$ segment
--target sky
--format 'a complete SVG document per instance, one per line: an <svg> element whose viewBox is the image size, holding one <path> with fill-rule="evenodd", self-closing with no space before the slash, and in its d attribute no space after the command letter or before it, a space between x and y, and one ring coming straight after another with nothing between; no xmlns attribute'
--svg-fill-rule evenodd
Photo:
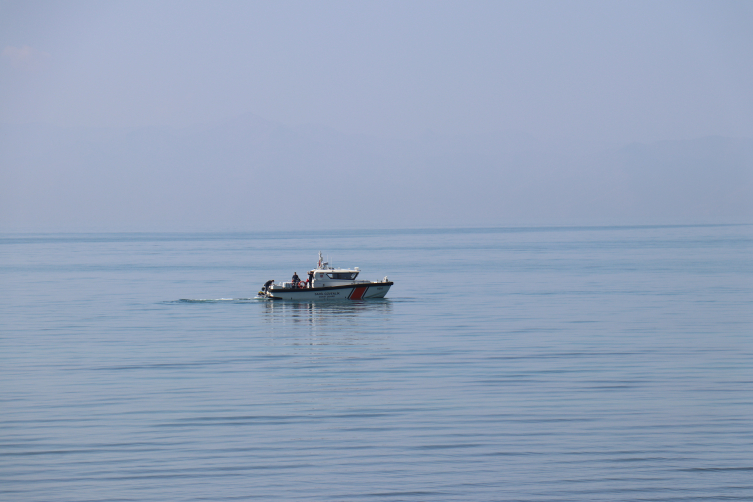
<svg viewBox="0 0 753 502"><path fill-rule="evenodd" d="M649 1L413 2L186 2L59 2L0 2L0 89L0 124L39 122L65 126L141 127L165 125L183 127L250 113L286 124L319 124L347 133L407 138L428 131L454 135L520 130L541 139L619 142L683 139L709 135L753 137L753 4L746 2Z"/></svg>
<svg viewBox="0 0 753 502"><path fill-rule="evenodd" d="M0 1L0 231L233 230L308 228L314 225L385 227L717 223L753 223L753 1L262 1ZM331 210L314 218L306 194L316 193L348 210ZM297 194L271 210L271 194ZM365 203L365 194L379 194L378 203ZM330 194L330 180L347 187Z"/></svg>

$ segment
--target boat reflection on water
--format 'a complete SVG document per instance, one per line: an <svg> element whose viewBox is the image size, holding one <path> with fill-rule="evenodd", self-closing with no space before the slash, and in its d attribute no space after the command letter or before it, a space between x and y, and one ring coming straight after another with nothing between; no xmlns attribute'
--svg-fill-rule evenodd
<svg viewBox="0 0 753 502"><path fill-rule="evenodd" d="M266 322L278 324L308 324L313 326L344 327L355 327L369 324L368 320L372 316L380 324L387 320L392 310L392 305L390 299L373 299L368 301L316 302L266 301L264 311Z"/></svg>

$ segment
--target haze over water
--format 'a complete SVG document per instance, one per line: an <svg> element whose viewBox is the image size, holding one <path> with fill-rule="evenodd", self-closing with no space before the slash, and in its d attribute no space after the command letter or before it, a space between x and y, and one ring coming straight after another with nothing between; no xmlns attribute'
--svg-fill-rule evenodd
<svg viewBox="0 0 753 502"><path fill-rule="evenodd" d="M750 337L753 324L753 226L685 226L206 234L4 234L0 240L0 496L7 501L158 500L747 500L753 498L753 342ZM290 303L253 300L260 285L268 279L283 280L314 265L319 249L337 265L361 267L363 277L396 282L385 300L343 303Z"/></svg>
<svg viewBox="0 0 753 502"><path fill-rule="evenodd" d="M745 1L507 1L315 2L299 1L214 3L177 1L48 2L0 0L0 232L222 231L296 230L318 228L412 228L753 223L753 4Z"/></svg>

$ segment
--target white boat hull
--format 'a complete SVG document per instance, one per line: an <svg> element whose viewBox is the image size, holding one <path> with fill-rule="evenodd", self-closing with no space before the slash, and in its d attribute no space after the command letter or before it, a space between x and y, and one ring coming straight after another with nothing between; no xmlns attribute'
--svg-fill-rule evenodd
<svg viewBox="0 0 753 502"><path fill-rule="evenodd" d="M344 285L309 288L272 288L268 289L264 296L271 299L294 300L299 301L352 300L354 301L378 298L382 298L386 295L393 283L394 282L371 282L369 283L363 283Z"/></svg>

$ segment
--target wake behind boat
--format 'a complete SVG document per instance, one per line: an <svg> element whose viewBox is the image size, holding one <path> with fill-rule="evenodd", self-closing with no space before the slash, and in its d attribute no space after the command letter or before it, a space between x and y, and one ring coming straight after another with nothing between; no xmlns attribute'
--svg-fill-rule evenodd
<svg viewBox="0 0 753 502"><path fill-rule="evenodd" d="M272 280L266 282L258 294L261 298L306 301L337 300L362 300L376 298L384 298L393 283L386 277L381 281L356 280L360 272L359 266L353 269L337 268L330 266L328 262L323 262L321 251L316 268L308 272L308 279L302 282L296 274L290 282L276 283Z"/></svg>

